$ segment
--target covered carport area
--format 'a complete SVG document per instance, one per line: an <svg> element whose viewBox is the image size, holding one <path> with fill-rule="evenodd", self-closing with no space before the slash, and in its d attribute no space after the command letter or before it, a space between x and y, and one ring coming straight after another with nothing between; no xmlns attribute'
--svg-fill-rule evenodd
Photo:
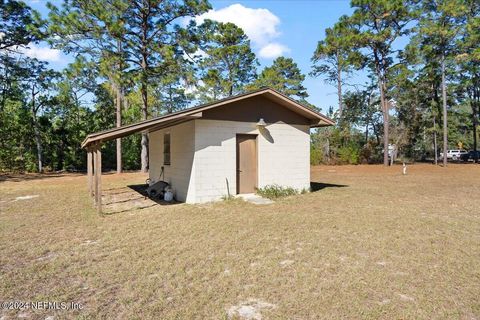
<svg viewBox="0 0 480 320"><path fill-rule="evenodd" d="M288 123L293 116L299 123L310 128L324 126L333 124L332 120L286 96L270 88L262 88L257 90L225 98L214 102L183 110L149 120L88 135L81 145L87 150L87 169L89 194L94 200L98 212L102 212L102 160L101 147L104 142L128 136L137 133L149 133L174 126L197 119L213 121L228 121L235 124L244 123L255 126L266 117L273 117L273 122L281 122L286 119ZM229 127L227 134L232 137L238 133L236 127ZM211 137L218 138L218 132L214 129L211 133ZM236 158L236 152L230 152L231 159ZM205 138L207 147L213 142ZM195 131L189 134L196 135ZM182 166L181 171L187 168ZM256 98L267 98L262 100ZM198 124L203 123L199 120Z"/></svg>
<svg viewBox="0 0 480 320"><path fill-rule="evenodd" d="M101 153L102 144L108 141L118 139L137 133L148 133L202 117L202 113L198 111L198 107L181 111L153 119L100 132L91 134L86 137L81 146L86 150L87 156L87 171L88 191L94 202L98 213L102 213L102 151Z"/></svg>

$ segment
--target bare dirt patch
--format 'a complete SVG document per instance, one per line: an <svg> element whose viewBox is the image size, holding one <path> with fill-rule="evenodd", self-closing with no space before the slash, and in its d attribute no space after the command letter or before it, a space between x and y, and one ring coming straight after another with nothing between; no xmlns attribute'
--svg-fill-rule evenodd
<svg viewBox="0 0 480 320"><path fill-rule="evenodd" d="M262 310L271 310L277 307L273 304L255 299L250 299L247 301L243 302L238 305L230 307L227 312L228 319L233 319L238 318L248 320L262 320Z"/></svg>

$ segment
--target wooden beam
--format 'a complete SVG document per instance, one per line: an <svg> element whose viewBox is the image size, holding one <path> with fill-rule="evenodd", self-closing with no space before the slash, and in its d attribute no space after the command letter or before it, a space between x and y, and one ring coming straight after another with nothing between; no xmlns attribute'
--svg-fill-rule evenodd
<svg viewBox="0 0 480 320"><path fill-rule="evenodd" d="M201 112L200 112L186 116L187 117L192 119L196 119L201 118L203 117L203 113Z"/></svg>
<svg viewBox="0 0 480 320"><path fill-rule="evenodd" d="M88 147L97 143L102 142L124 137L130 135L134 133L146 131L152 127L170 121L182 119L193 119L201 117L203 113L196 111L197 109L186 112L182 112L178 114L173 114L167 115L154 119L143 121L139 123L116 128L93 134L87 136L84 140L81 145L82 149ZM192 117L188 117L192 115Z"/></svg>
<svg viewBox="0 0 480 320"><path fill-rule="evenodd" d="M102 212L102 185L101 181L102 167L101 145L102 144L98 144L97 147L95 154L96 156L96 200L97 212L100 213Z"/></svg>
<svg viewBox="0 0 480 320"><path fill-rule="evenodd" d="M179 120L173 121L166 124L162 124L151 128L148 130L148 134L149 133L156 131L173 126L187 122L194 120L192 119L181 119Z"/></svg>
<svg viewBox="0 0 480 320"><path fill-rule="evenodd" d="M88 184L88 188L89 196L93 197L93 169L92 165L93 157L93 153L91 149L87 149L87 170Z"/></svg>

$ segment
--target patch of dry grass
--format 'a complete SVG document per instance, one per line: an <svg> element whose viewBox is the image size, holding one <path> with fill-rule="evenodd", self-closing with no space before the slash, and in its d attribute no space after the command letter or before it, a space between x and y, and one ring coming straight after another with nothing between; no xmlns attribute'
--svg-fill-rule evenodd
<svg viewBox="0 0 480 320"><path fill-rule="evenodd" d="M323 166L312 168L312 180L318 182L318 192L285 198L267 206L259 206L239 201L225 201L212 204L155 206L108 215L97 215L87 194L85 176L68 175L43 179L12 177L0 182L0 301L72 301L82 303L81 311L26 310L22 311L0 310L0 319L19 316L92 319L103 318L162 319L223 319L230 312L263 306L257 313L268 319L329 319L333 318L410 319L480 319L480 165L452 165L445 169L428 165L409 166L409 175L402 176L400 167L360 166L329 167ZM146 176L136 173L103 176L104 188L119 188L144 182ZM32 199L13 201L17 196L40 195Z"/></svg>

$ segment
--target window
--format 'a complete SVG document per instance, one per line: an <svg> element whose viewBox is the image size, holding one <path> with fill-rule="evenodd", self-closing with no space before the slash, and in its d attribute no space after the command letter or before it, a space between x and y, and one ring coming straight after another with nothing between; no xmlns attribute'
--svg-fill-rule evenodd
<svg viewBox="0 0 480 320"><path fill-rule="evenodd" d="M165 133L164 136L164 145L163 143L164 149L164 165L170 165L171 163L170 142L170 133Z"/></svg>

